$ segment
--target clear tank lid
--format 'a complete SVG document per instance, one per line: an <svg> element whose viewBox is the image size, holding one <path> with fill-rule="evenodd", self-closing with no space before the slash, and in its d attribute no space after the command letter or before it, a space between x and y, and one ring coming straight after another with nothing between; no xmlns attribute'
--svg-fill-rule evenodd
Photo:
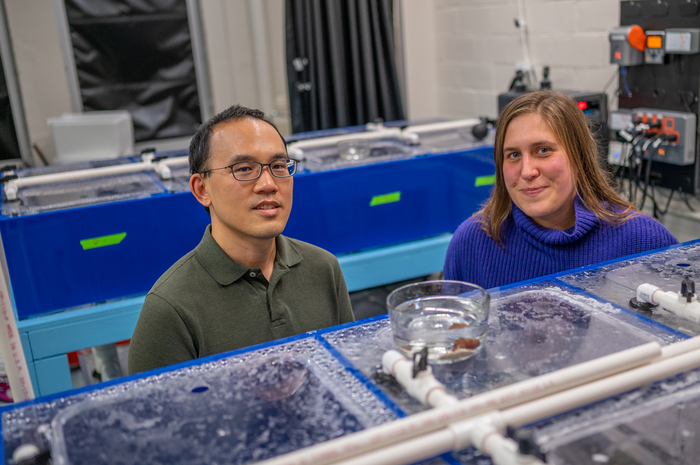
<svg viewBox="0 0 700 465"><path fill-rule="evenodd" d="M156 173L147 171L113 175L24 187L18 189L17 200L11 201L3 200L1 213L5 216L17 216L132 199L144 198L167 192L189 192L189 165L171 167L172 179L162 181ZM44 175L118 166L142 161L139 156L134 157L76 163L65 165L56 165L24 169L15 171L18 178L23 179ZM159 154L164 157L182 157L182 152Z"/></svg>
<svg viewBox="0 0 700 465"><path fill-rule="evenodd" d="M696 370L674 378L640 388L629 393L614 397L584 409L568 413L538 424L531 428L536 442L547 457L547 463L558 464L597 465L602 463L640 465L675 464L696 464L700 453L700 443L697 439L700 429L700 375Z"/></svg>
<svg viewBox="0 0 700 465"><path fill-rule="evenodd" d="M317 172L326 171L365 165L388 161L413 157L418 155L425 154L425 150L402 142L391 139L370 140L370 154L365 158L357 160L351 160L343 159L340 155L336 145L331 145L323 147L304 149L304 158L302 167L312 172Z"/></svg>
<svg viewBox="0 0 700 465"><path fill-rule="evenodd" d="M700 293L700 243L694 243L656 253L593 268L563 276L558 279L569 285L585 291L676 330L692 336L700 334L700 325L682 319L660 308L655 308L649 311L636 309L630 305L630 300L636 297L636 291L639 284L648 283L667 291L679 292L681 283L684 277L689 277L698 283L696 289Z"/></svg>
<svg viewBox="0 0 700 465"><path fill-rule="evenodd" d="M495 132L493 128L489 129L485 138L481 140L475 138L472 133L472 126L462 128L427 132L420 134L420 147L430 153L436 154L440 154L465 151L479 147L492 146L494 142L494 138Z"/></svg>
<svg viewBox="0 0 700 465"><path fill-rule="evenodd" d="M55 464L146 463L153 464L251 463L285 453L394 419L395 414L354 377L312 337L223 359L56 400L5 412L2 417L6 464L17 445L28 441L50 449Z"/></svg>
<svg viewBox="0 0 700 465"><path fill-rule="evenodd" d="M448 365L433 365L432 370L437 379L443 383L451 394L463 398L656 340L664 345L684 338L677 334L638 318L608 303L574 293L550 282L543 283L492 294L488 333L483 350L468 360ZM381 319L373 322L328 333L323 336L367 377L382 388L386 395L403 410L413 413L425 409L417 401L411 398L396 384L384 379L377 369L384 351L395 348L388 319Z"/></svg>
<svg viewBox="0 0 700 465"><path fill-rule="evenodd" d="M116 201L148 197L155 194L163 193L163 187L150 174L139 172L136 173L88 179L83 180L26 187L19 190L16 201L3 201L2 206L2 215L7 216L16 216Z"/></svg>

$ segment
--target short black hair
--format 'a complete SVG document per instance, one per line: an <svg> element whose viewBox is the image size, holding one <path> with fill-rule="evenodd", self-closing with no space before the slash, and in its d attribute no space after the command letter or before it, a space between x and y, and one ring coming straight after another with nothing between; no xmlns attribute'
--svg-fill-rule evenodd
<svg viewBox="0 0 700 465"><path fill-rule="evenodd" d="M189 148L189 159L190 173L195 174L207 169L207 164L209 157L209 148L211 135L213 131L214 126L222 122L238 120L244 118L255 118L263 121L273 127L280 137L284 144L286 149L286 141L272 121L261 111L256 109L252 109L239 105L234 105L229 108L212 117L201 125L191 140Z"/></svg>

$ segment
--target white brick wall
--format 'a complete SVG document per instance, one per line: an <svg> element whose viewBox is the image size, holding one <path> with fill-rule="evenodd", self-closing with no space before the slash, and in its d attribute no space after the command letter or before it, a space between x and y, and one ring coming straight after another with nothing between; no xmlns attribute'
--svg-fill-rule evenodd
<svg viewBox="0 0 700 465"><path fill-rule="evenodd" d="M495 118L497 111L496 96L506 90L515 72L515 62L524 61L520 33L513 23L518 16L518 0L434 0L434 6L436 79L439 116L457 118L485 115ZM555 88L576 90L601 91L616 70L615 66L609 65L608 31L619 24L619 0L524 0L525 17L527 24L530 58L538 78L542 78L542 66L550 65L550 77ZM614 81L608 90L611 100L617 85Z"/></svg>

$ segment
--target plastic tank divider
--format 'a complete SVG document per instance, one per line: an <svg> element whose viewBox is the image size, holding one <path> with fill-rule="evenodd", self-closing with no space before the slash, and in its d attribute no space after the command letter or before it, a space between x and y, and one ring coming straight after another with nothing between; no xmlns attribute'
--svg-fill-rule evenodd
<svg viewBox="0 0 700 465"><path fill-rule="evenodd" d="M143 154L142 161L118 165L86 169L18 178L6 182L4 188L7 198L12 199L16 198L17 192L20 188L46 184L73 181L90 178L123 174L145 171L155 171L160 173L162 167L168 167L188 164L188 158L184 157L170 158L152 162L152 155L147 156Z"/></svg>
<svg viewBox="0 0 700 465"><path fill-rule="evenodd" d="M373 383L358 369L339 351L327 340L323 336L321 333L314 336L322 346L349 372L356 378L371 392L393 412L400 418L405 417L406 413L397 405L379 388Z"/></svg>
<svg viewBox="0 0 700 465"><path fill-rule="evenodd" d="M155 176L153 172L149 171L145 171L144 174L152 180L162 191L162 193L166 193L169 191L168 190L162 183L159 176Z"/></svg>

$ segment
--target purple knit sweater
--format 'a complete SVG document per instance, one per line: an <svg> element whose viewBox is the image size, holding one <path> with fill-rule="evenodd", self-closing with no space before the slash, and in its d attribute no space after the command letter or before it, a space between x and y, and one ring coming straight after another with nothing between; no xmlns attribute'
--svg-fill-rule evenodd
<svg viewBox="0 0 700 465"><path fill-rule="evenodd" d="M487 289L642 252L679 243L660 223L643 213L618 226L601 223L595 215L587 209L577 197L575 201L576 226L564 231L545 228L535 223L513 203L512 214L503 225L503 249L483 232L476 216L469 218L461 224L455 233L448 248L444 270L445 279L465 281L477 284Z"/></svg>

